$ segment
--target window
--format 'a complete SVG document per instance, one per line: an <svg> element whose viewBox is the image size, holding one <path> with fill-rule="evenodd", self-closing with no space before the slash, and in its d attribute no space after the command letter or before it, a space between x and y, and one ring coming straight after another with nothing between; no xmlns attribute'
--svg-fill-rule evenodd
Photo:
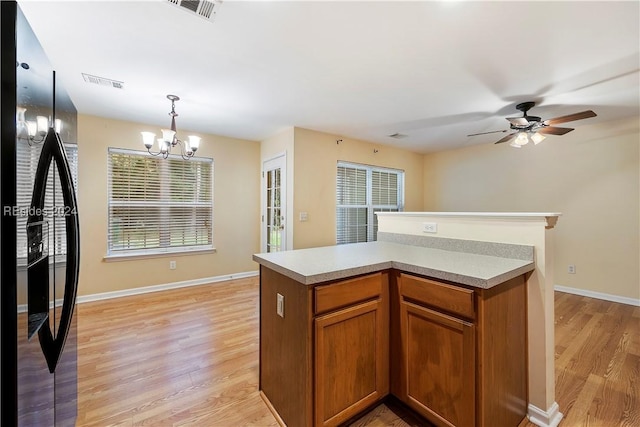
<svg viewBox="0 0 640 427"><path fill-rule="evenodd" d="M377 239L377 217L374 212L394 212L401 211L403 207L403 192L404 172L400 170L338 162L337 171L337 208L336 213L337 235L337 244L373 241Z"/></svg>
<svg viewBox="0 0 640 427"><path fill-rule="evenodd" d="M27 265L27 238L26 227L32 196L36 171L43 144L30 145L24 142L17 142L16 147L16 197L18 212L16 220L17 224L17 253L18 265ZM64 203L56 162L52 161L49 169L45 196L44 215L43 219L49 223L49 255L66 255L66 234L64 214L53 207L61 207ZM64 144L74 186L77 195L77 170L78 166L77 145L73 144Z"/></svg>
<svg viewBox="0 0 640 427"><path fill-rule="evenodd" d="M177 155L164 159L141 152L110 148L108 152L108 255L141 255L213 249L212 236L213 198L212 176L213 160L206 158L192 158L185 161Z"/></svg>

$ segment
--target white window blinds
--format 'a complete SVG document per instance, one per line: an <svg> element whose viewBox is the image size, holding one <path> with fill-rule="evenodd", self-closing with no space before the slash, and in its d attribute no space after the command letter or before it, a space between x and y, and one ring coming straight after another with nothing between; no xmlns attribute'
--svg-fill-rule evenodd
<svg viewBox="0 0 640 427"><path fill-rule="evenodd" d="M26 225L31 204L32 195L37 167L43 144L30 145L25 142L17 142L16 147L16 178L17 222L17 257L19 265L26 265L27 251L27 240ZM69 213L65 211L63 197L56 162L52 162L48 173L43 219L49 223L49 254L58 256L66 254L66 242L65 215ZM77 171L78 165L77 144L65 144L64 148L67 156L75 191L77 196Z"/></svg>
<svg viewBox="0 0 640 427"><path fill-rule="evenodd" d="M372 241L377 239L377 218L374 212L385 211L401 211L403 207L403 189L404 171L342 162L338 162L337 170L336 189L336 221L337 229L336 240L338 244Z"/></svg>
<svg viewBox="0 0 640 427"><path fill-rule="evenodd" d="M109 212L108 235L108 255L125 255L181 252L193 250L212 249L213 185L213 159L195 157L185 161L178 156L165 159L154 157L146 153L110 148L108 154L108 208Z"/></svg>

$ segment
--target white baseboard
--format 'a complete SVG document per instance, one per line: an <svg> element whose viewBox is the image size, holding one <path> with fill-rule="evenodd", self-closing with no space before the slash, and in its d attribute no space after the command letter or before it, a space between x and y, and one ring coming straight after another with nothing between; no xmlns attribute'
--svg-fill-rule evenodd
<svg viewBox="0 0 640 427"><path fill-rule="evenodd" d="M563 415L559 410L558 403L554 402L549 409L545 411L531 404L528 405L528 417L529 421L537 426L542 427L557 427L561 420Z"/></svg>
<svg viewBox="0 0 640 427"><path fill-rule="evenodd" d="M197 279L163 284L109 292L81 296L77 297L76 303L82 303L109 299L142 294L180 288L208 284L243 278L254 277L258 275L259 271L251 271L233 274Z"/></svg>
<svg viewBox="0 0 640 427"><path fill-rule="evenodd" d="M556 291L589 297L613 302L631 305L636 306L640 306L640 299L636 299L598 292L575 288L565 287L566 286L555 285L554 290Z"/></svg>

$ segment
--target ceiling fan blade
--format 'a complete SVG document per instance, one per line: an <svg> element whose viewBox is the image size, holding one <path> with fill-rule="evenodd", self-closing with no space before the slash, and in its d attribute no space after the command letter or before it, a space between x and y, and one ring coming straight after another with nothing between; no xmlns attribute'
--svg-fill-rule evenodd
<svg viewBox="0 0 640 427"><path fill-rule="evenodd" d="M467 135L467 137L474 136L489 134L502 132L503 133L508 131L506 130L496 130L498 131L493 131L477 133L473 134Z"/></svg>
<svg viewBox="0 0 640 427"><path fill-rule="evenodd" d="M494 143L497 144L507 142L516 136L519 132L514 132L504 137L496 142Z"/></svg>
<svg viewBox="0 0 640 427"><path fill-rule="evenodd" d="M523 117L514 117L510 118L505 118L512 124L518 126L527 126L529 125L529 121Z"/></svg>
<svg viewBox="0 0 640 427"><path fill-rule="evenodd" d="M581 112L559 117L546 120L543 123L546 125L550 125L568 122L589 118L597 116L596 113L590 110L586 110Z"/></svg>
<svg viewBox="0 0 640 427"><path fill-rule="evenodd" d="M543 127L537 130L537 132L544 134L559 135L563 135L575 129L571 128L555 127L550 126L548 127Z"/></svg>

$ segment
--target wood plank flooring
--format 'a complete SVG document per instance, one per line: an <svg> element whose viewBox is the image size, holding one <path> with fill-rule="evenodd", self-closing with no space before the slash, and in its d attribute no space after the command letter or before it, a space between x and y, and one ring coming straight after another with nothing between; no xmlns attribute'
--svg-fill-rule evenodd
<svg viewBox="0 0 640 427"><path fill-rule="evenodd" d="M564 417L559 427L580 426L589 427L640 426L640 307L615 303L563 293L555 292L555 344L556 400ZM533 423L525 422L520 427L534 427Z"/></svg>
<svg viewBox="0 0 640 427"><path fill-rule="evenodd" d="M209 427L276 426L276 422L258 395L258 278L251 278L227 282L82 304L77 305L78 325L78 377L79 401L78 426L203 426ZM565 417L559 427L588 426L593 427L640 426L640 308L556 292L556 346L557 400ZM351 426L425 426L420 421L391 402L378 406ZM534 427L525 420L520 427Z"/></svg>

